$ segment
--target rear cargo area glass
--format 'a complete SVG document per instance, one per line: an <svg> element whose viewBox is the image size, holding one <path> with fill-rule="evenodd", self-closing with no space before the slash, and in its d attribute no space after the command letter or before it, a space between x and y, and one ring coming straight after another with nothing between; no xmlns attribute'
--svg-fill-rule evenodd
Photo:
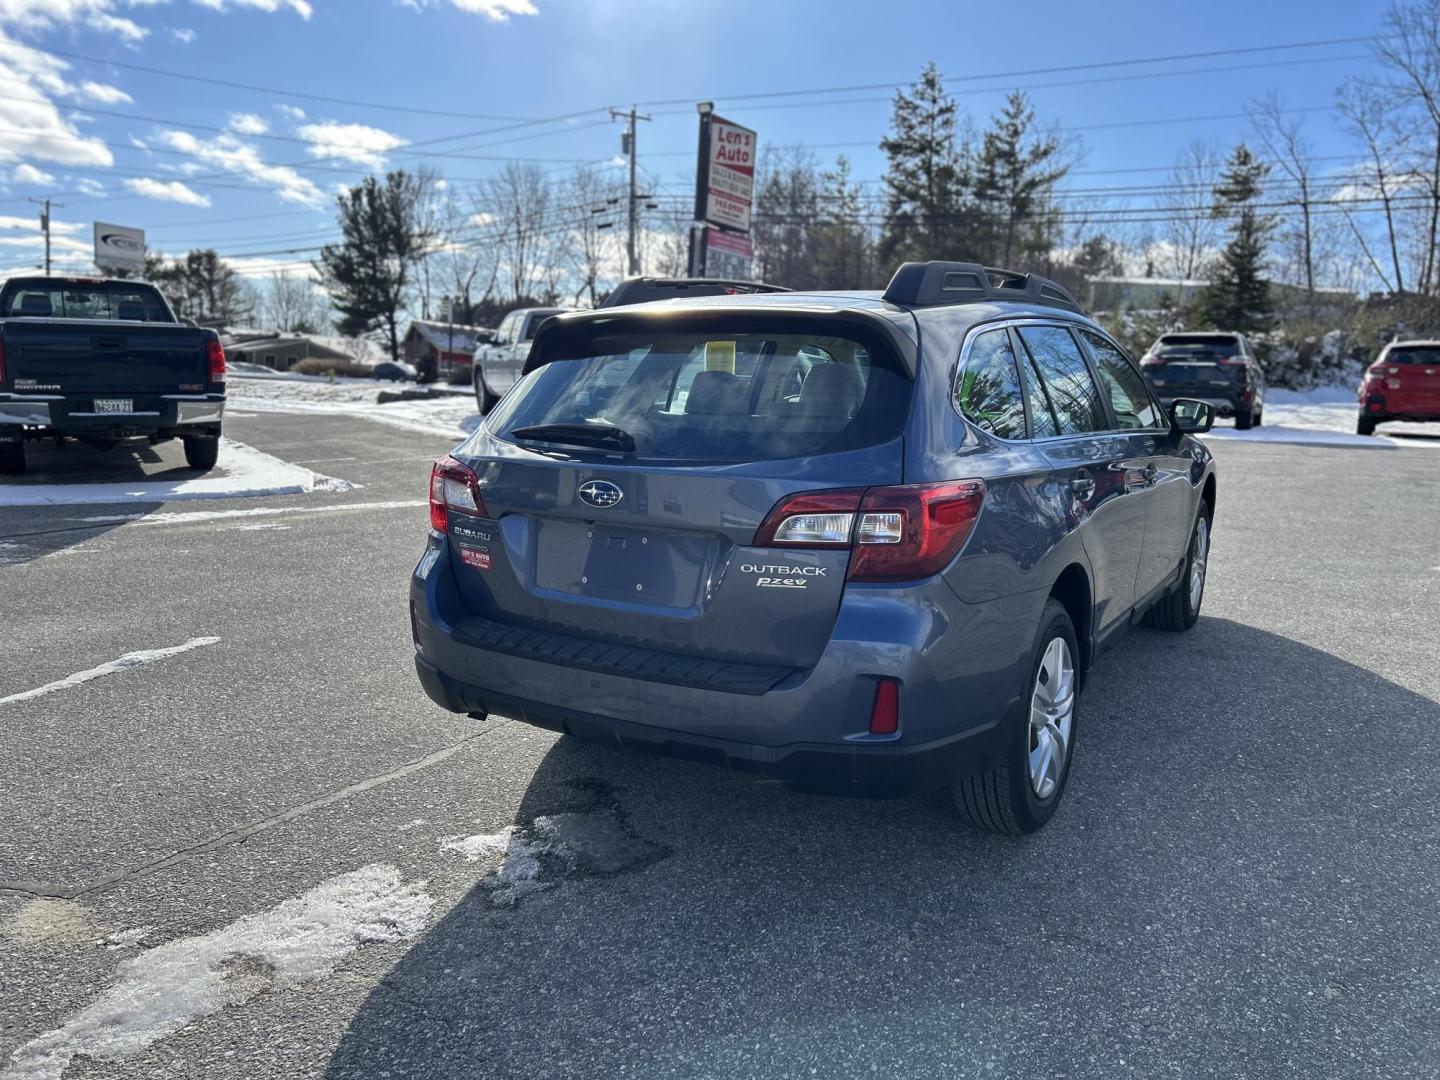
<svg viewBox="0 0 1440 1080"><path fill-rule="evenodd" d="M526 376L500 406L493 421L496 433L521 445L552 448L546 437L526 433L526 429L577 425L600 432L618 429L633 439L636 458L694 462L771 460L838 452L877 444L896 437L903 423L912 384L896 363L873 343L825 333L732 333L708 330L597 336L567 348L565 358L550 360ZM584 454L584 448L557 441L552 449Z"/></svg>

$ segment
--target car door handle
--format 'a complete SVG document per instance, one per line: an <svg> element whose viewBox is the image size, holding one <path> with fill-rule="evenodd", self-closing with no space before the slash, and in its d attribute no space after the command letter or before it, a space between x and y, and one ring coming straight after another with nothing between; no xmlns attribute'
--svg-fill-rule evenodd
<svg viewBox="0 0 1440 1080"><path fill-rule="evenodd" d="M1081 501L1088 500L1095 492L1095 480L1086 472L1082 471L1075 473L1070 482L1071 491Z"/></svg>

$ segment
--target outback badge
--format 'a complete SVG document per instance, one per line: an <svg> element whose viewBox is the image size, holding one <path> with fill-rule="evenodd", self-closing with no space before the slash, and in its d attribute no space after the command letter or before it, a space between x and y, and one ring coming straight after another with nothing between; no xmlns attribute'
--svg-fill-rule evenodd
<svg viewBox="0 0 1440 1080"><path fill-rule="evenodd" d="M605 480L592 480L582 484L578 490L579 499L588 505L599 508L607 508L618 504L624 497L623 490L613 483Z"/></svg>

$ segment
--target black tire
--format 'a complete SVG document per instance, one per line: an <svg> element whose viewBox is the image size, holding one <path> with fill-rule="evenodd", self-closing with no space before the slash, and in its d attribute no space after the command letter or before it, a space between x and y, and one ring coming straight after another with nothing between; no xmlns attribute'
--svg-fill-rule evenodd
<svg viewBox="0 0 1440 1080"><path fill-rule="evenodd" d="M1263 416L1263 408L1254 412L1252 422L1254 427L1258 427L1262 426Z"/></svg>
<svg viewBox="0 0 1440 1080"><path fill-rule="evenodd" d="M1212 512L1208 504L1202 502L1196 521L1192 527L1190 543L1186 555L1185 567L1179 581L1156 602L1146 614L1144 623L1156 629L1172 632L1182 632L1190 629L1198 620L1207 580ZM1196 572L1197 537L1204 522L1204 557L1199 570L1201 577L1198 600L1191 602L1191 588L1193 576Z"/></svg>
<svg viewBox="0 0 1440 1080"><path fill-rule="evenodd" d="M1237 411L1235 415L1235 428L1238 430L1247 430L1251 429L1254 423L1253 414L1248 410L1243 412Z"/></svg>
<svg viewBox="0 0 1440 1080"><path fill-rule="evenodd" d="M26 469L25 449L23 442L0 444L0 474L7 475L16 475L24 473Z"/></svg>
<svg viewBox="0 0 1440 1080"><path fill-rule="evenodd" d="M1357 426L1357 434L1363 436L1373 436L1376 429L1376 421L1373 417L1363 414L1358 417Z"/></svg>
<svg viewBox="0 0 1440 1080"><path fill-rule="evenodd" d="M1026 681L1021 693L1023 707L1018 716L1001 721L1008 726L1001 760L989 770L964 778L951 789L958 816L975 826L1007 835L1025 835L1041 829L1055 813L1068 782L1079 718L1080 655L1074 627L1066 609L1052 596L1045 604ZM1035 738L1031 722L1031 702L1048 649L1058 639L1064 642L1072 664L1068 738L1063 745L1063 761L1049 791L1042 797L1031 780L1030 759Z"/></svg>
<svg viewBox="0 0 1440 1080"><path fill-rule="evenodd" d="M498 402L500 398L491 392L485 384L482 368L476 364L474 372L474 387L478 413L482 416L488 415Z"/></svg>
<svg viewBox="0 0 1440 1080"><path fill-rule="evenodd" d="M219 436L195 436L183 438L186 461L191 468L204 471L214 468L218 460Z"/></svg>

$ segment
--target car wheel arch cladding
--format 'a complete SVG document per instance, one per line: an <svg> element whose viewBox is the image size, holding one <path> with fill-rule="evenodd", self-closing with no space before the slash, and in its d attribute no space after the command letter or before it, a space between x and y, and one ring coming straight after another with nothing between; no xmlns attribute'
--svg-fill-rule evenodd
<svg viewBox="0 0 1440 1080"><path fill-rule="evenodd" d="M1078 563L1071 563L1059 575L1050 590L1049 595L1057 600L1068 614L1075 633L1079 654L1075 659L1076 675L1079 686L1083 688L1093 654L1093 643L1091 637L1093 621L1093 605L1091 583L1085 568Z"/></svg>

